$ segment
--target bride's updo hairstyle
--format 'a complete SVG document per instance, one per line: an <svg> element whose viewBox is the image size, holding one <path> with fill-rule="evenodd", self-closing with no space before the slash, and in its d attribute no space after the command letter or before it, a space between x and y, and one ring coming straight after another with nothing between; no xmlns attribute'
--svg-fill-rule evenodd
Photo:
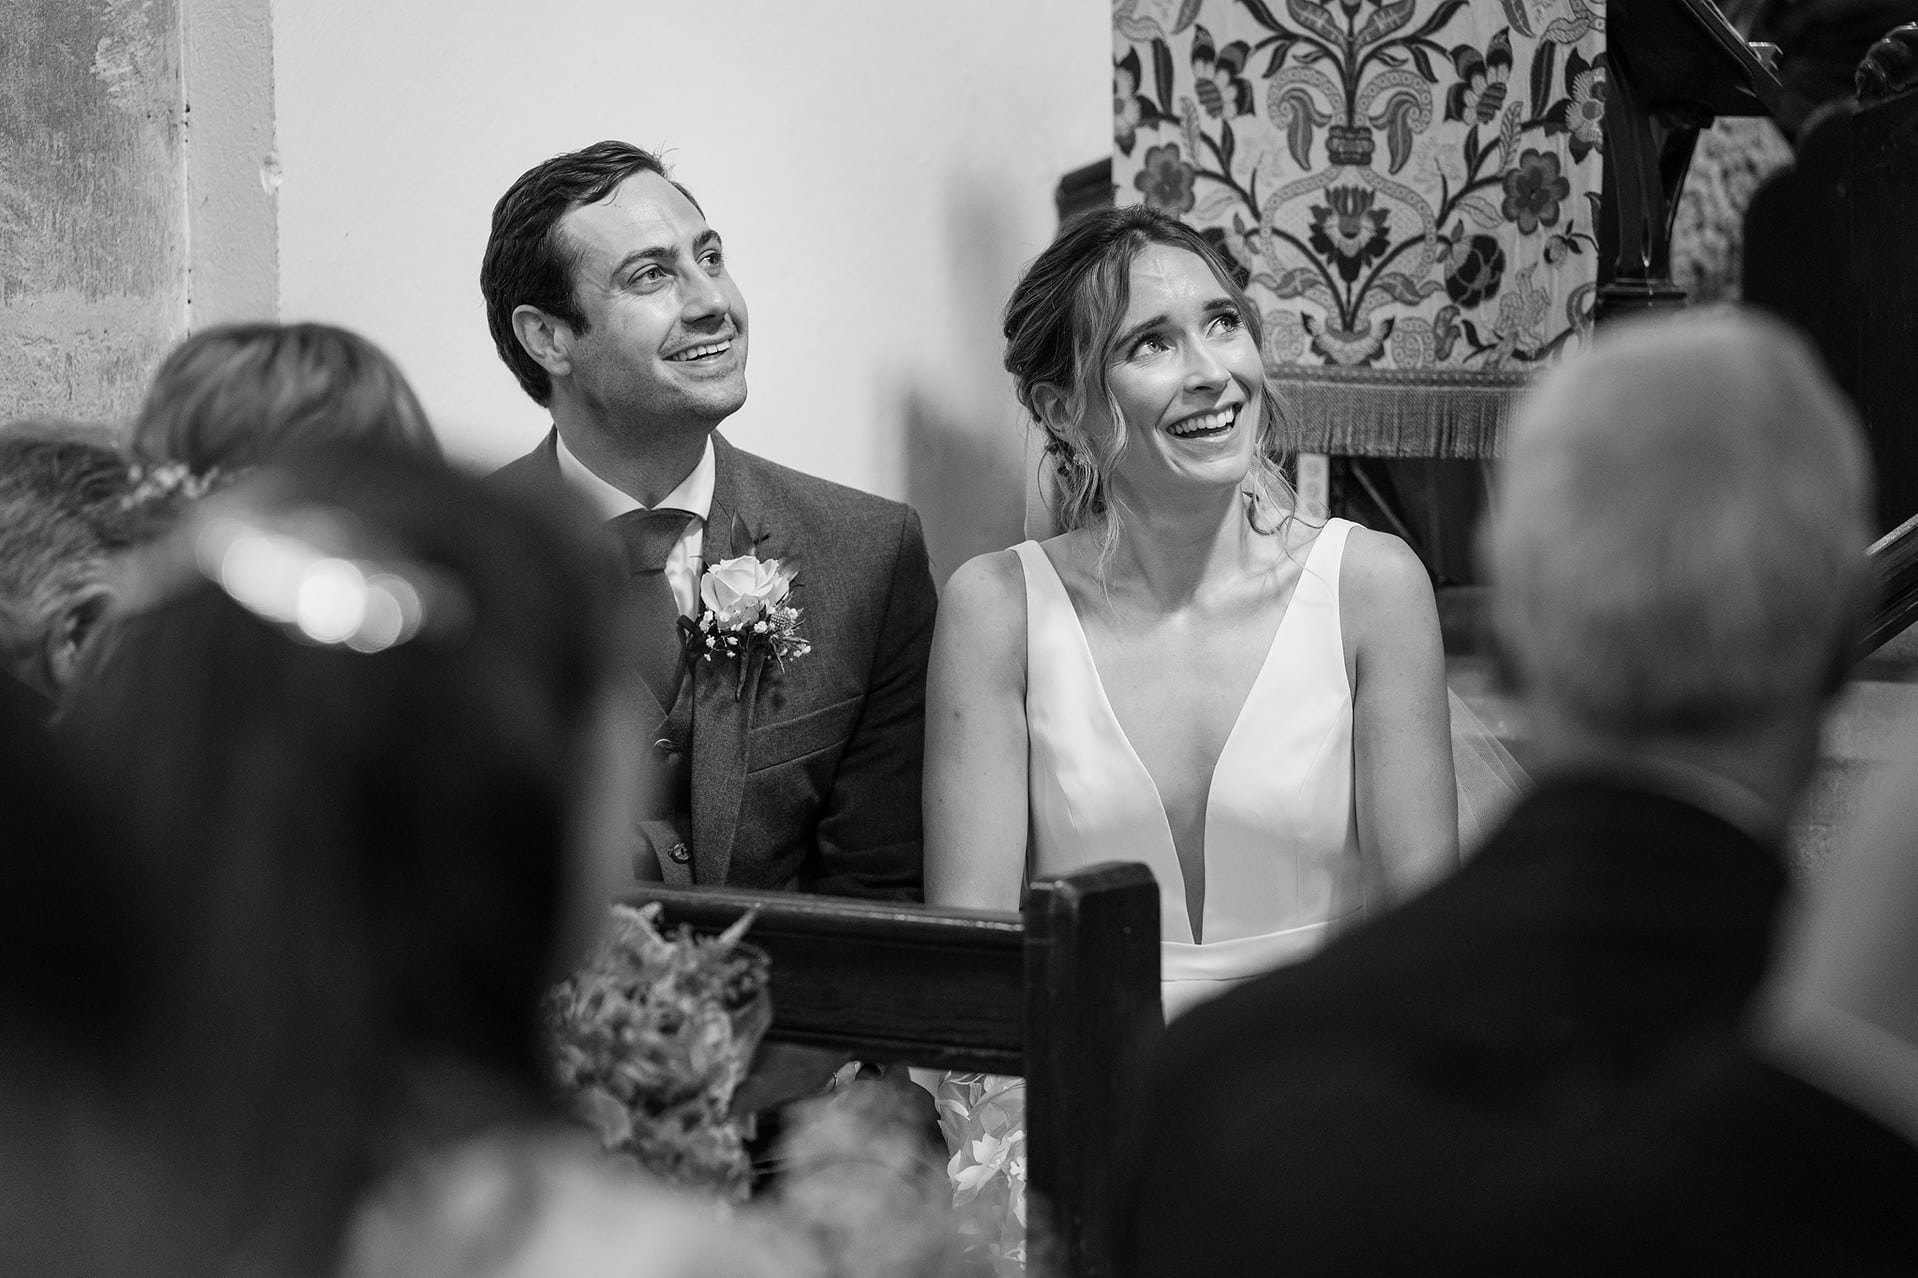
<svg viewBox="0 0 1918 1278"><path fill-rule="evenodd" d="M1192 253L1204 263L1239 310L1248 331L1263 351L1263 320L1219 253L1188 225L1147 205L1092 210L1071 220L1024 272L1007 305L1004 318L1005 362L1020 401L1046 435L1045 450L1056 465L1047 500L1062 532L1092 527L1102 534L1102 563L1117 540L1121 513L1109 480L1126 442L1123 416L1107 381L1112 346L1129 303L1129 277L1133 262L1148 246L1162 245ZM1262 389L1257 456L1246 482L1248 520L1257 531L1272 532L1294 511L1295 497L1279 466L1283 424L1276 390L1267 378ZM1101 400L1107 405L1106 428L1097 427L1088 407Z"/></svg>

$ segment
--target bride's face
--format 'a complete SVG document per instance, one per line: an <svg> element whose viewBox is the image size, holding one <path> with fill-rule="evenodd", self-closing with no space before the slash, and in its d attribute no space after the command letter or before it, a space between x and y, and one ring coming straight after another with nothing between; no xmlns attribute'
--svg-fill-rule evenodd
<svg viewBox="0 0 1918 1278"><path fill-rule="evenodd" d="M1260 353L1237 304L1201 258L1183 249L1154 244L1140 254L1131 266L1129 303L1108 356L1107 384L1122 415L1127 438L1113 477L1115 485L1139 500L1186 490L1193 484L1238 487L1252 467L1258 446L1263 370Z"/></svg>

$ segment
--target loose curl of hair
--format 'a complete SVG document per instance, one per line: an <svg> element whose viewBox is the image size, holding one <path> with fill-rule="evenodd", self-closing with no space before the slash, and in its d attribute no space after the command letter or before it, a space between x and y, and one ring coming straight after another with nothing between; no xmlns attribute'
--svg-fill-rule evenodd
<svg viewBox="0 0 1918 1278"><path fill-rule="evenodd" d="M1003 330L1006 341L1005 363L1021 403L1046 435L1045 452L1056 466L1047 501L1061 530L1094 529L1100 536L1099 565L1107 564L1120 536L1121 504L1111 490L1111 477L1125 446L1124 417L1107 381L1110 349L1129 304L1130 266L1147 247L1162 245L1192 253L1204 263L1236 306L1253 340L1263 349L1263 321L1223 258L1196 232L1175 218L1144 205L1088 211L1068 222L1020 278L1006 307ZM1248 523L1261 534L1276 533L1295 512L1296 498L1280 467L1284 421L1277 393L1269 378L1262 378L1256 456L1246 482ZM1103 399L1111 428L1093 430L1088 409ZM1056 394L1063 410L1048 412L1044 401Z"/></svg>
<svg viewBox="0 0 1918 1278"><path fill-rule="evenodd" d="M659 156L625 142L609 140L551 158L523 173L496 203L479 278L489 325L498 353L528 395L542 407L551 404L552 378L521 345L511 318L518 306L529 305L583 333L589 324L576 299L572 274L575 258L558 232L559 221L572 209L604 199L626 178L648 171L665 179L698 210L699 202L686 187L671 179Z"/></svg>

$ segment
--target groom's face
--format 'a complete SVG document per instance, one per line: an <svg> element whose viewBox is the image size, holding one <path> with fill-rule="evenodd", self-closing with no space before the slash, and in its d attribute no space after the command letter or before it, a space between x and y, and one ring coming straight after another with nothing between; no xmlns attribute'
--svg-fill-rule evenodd
<svg viewBox="0 0 1918 1278"><path fill-rule="evenodd" d="M570 211L556 227L562 243L573 255L573 290L586 327L569 335L570 387L579 402L615 432L677 429L707 431L744 404L747 316L742 296L728 272L720 239L693 203L656 172L640 172L622 181L606 199Z"/></svg>

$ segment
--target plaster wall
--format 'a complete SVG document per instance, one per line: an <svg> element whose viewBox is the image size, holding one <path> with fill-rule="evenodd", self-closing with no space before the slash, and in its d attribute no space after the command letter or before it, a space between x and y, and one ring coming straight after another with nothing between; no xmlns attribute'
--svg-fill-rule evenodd
<svg viewBox="0 0 1918 1278"><path fill-rule="evenodd" d="M185 208L190 251L188 285L189 324L195 331L217 323L275 318L278 289L277 212L278 164L274 144L271 23L268 0L183 0L184 81L186 94Z"/></svg>
<svg viewBox="0 0 1918 1278"><path fill-rule="evenodd" d="M187 250L183 194L180 11L173 0L0 0L0 419L42 415L94 421L121 421L137 404L152 364L186 328Z"/></svg>
<svg viewBox="0 0 1918 1278"><path fill-rule="evenodd" d="M537 6L494 0L272 0L279 165L279 291L284 319L322 319L358 328L395 354L456 458L493 466L533 446L548 424L493 353L476 282L492 204L519 172L551 154L613 136L664 152L722 233L751 314L750 402L724 429L736 443L790 465L916 503L925 519L940 576L969 554L1018 539L1024 504L1024 426L999 361L998 313L1020 266L1044 246L1056 225L1050 195L1060 175L1109 152L1109 7L1105 0L972 0L948 5L876 0L553 1Z"/></svg>

